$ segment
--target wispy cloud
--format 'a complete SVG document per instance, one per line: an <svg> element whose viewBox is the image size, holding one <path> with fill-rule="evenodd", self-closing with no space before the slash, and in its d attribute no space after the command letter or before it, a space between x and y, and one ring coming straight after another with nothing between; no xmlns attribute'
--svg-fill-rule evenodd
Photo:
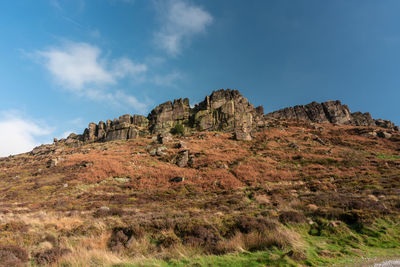
<svg viewBox="0 0 400 267"><path fill-rule="evenodd" d="M89 86L99 86L103 85L116 84L117 80L129 76L135 76L146 71L148 66L141 64L137 64L127 58L120 58L110 62L105 58L101 58L101 51L98 47L85 43L67 42L64 46L58 47L54 47L41 51L35 53L44 60L44 64L46 68L53 76L58 83L65 88L71 90L82 90Z"/></svg>
<svg viewBox="0 0 400 267"><path fill-rule="evenodd" d="M176 81L182 79L182 75L180 72L176 71L173 72L165 75L155 75L153 80L154 84L158 85L159 86L164 86L175 87L176 85Z"/></svg>
<svg viewBox="0 0 400 267"><path fill-rule="evenodd" d="M211 24L214 18L209 13L201 7L192 4L188 1L178 0L169 0L167 1L155 1L160 20L161 29L155 34L155 42L157 46L166 51L169 55L174 56L180 54L183 47L190 42L193 36L200 33L205 32L207 26Z"/></svg>
<svg viewBox="0 0 400 267"><path fill-rule="evenodd" d="M19 112L13 111L1 111L0 114L0 157L12 155L27 152L33 149L33 148L41 143L38 139L39 137L44 136L51 134L52 130L47 126L21 115Z"/></svg>
<svg viewBox="0 0 400 267"><path fill-rule="evenodd" d="M147 70L147 64L135 63L130 59L125 57L113 59L102 57L102 52L99 47L86 43L67 42L63 45L58 47L52 47L44 50L38 51L35 54L54 79L56 83L66 89L75 93L80 96L86 97L92 100L99 101L105 101L119 105L127 105L139 111L143 111L147 108L146 104L134 97L114 88L119 86L119 82L124 78L128 78L139 81L144 80L142 76Z"/></svg>
<svg viewBox="0 0 400 267"><path fill-rule="evenodd" d="M134 96L127 94L120 90L113 92L104 92L97 90L92 90L88 89L85 94L89 99L101 102L107 103L108 105L121 106L130 107L141 113L147 112L148 107L151 103L147 101L140 101Z"/></svg>

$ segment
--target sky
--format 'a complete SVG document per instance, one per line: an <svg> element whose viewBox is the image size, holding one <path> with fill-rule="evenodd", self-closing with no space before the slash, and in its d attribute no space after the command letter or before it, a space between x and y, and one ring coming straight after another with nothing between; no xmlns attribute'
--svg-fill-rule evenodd
<svg viewBox="0 0 400 267"><path fill-rule="evenodd" d="M0 2L0 144L0 157L25 152L42 143L52 143L53 137L62 138L72 132L82 133L89 123L116 118L124 114L148 114L156 105L175 98L188 97L192 105L201 101L214 90L225 88L237 89L255 105L263 105L266 113L289 106L339 99L353 111L370 112L374 118L389 119L400 125L399 99L400 95L400 0L341 0L331 1L309 0L66 0L15 0Z"/></svg>

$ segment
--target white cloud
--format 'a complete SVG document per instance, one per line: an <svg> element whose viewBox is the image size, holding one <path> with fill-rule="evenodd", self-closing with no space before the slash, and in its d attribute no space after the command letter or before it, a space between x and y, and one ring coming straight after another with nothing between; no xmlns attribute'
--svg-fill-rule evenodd
<svg viewBox="0 0 400 267"><path fill-rule="evenodd" d="M96 90L87 90L86 95L89 98L96 101L103 102L116 106L130 107L142 113L147 112L148 106L149 106L147 102L140 101L135 97L131 95L127 94L122 91L118 90L115 92L103 92Z"/></svg>
<svg viewBox="0 0 400 267"><path fill-rule="evenodd" d="M147 66L144 64L137 64L133 63L130 59L126 58L122 58L115 60L113 63L113 68L112 73L114 77L117 77L122 78L126 76L132 76L134 77L138 75L147 71Z"/></svg>
<svg viewBox="0 0 400 267"><path fill-rule="evenodd" d="M182 74L180 72L174 71L174 72L164 75L155 75L153 80L154 84L158 85L159 86L167 86L174 87L177 80L181 79L182 78Z"/></svg>
<svg viewBox="0 0 400 267"><path fill-rule="evenodd" d="M108 84L115 83L114 77L110 72L106 70L104 62L101 62L99 58L101 52L99 48L90 45L86 43L69 43L65 47L59 48L51 48L45 51L38 52L38 55L44 58L45 62L45 66L47 69L62 86L74 90L80 90L89 84Z"/></svg>
<svg viewBox="0 0 400 267"><path fill-rule="evenodd" d="M122 58L116 59L110 62L105 58L101 58L101 51L98 47L85 43L67 42L63 47L55 47L42 51L36 53L40 58L44 60L44 65L60 85L70 90L80 91L89 86L103 86L116 84L119 79L129 76L133 77L147 70L147 66L143 64L137 64L127 58Z"/></svg>
<svg viewBox="0 0 400 267"><path fill-rule="evenodd" d="M32 121L32 120L22 116L15 112L5 111L0 113L0 157L27 152L31 150L36 146L40 145L40 143L37 137L49 135L51 131L47 126L43 126L39 124Z"/></svg>
<svg viewBox="0 0 400 267"><path fill-rule="evenodd" d="M161 1L156 2L156 7L160 15L161 23L161 28L155 35L155 41L158 46L170 55L175 56L179 54L185 43L190 42L190 40L194 35L205 32L206 27L212 23L213 17L206 11L202 8L194 5L189 2L181 0L168 0L167 2Z"/></svg>
<svg viewBox="0 0 400 267"><path fill-rule="evenodd" d="M41 51L35 53L52 76L56 82L66 89L75 93L79 96L88 98L95 101L106 102L116 105L128 105L139 111L144 111L148 108L146 104L138 100L133 96L127 94L122 91L114 89L121 80L128 77L138 82L143 82L145 79L143 74L147 72L147 64L136 63L125 57L114 59L103 58L101 49L95 46L85 43L66 42L62 47L54 47Z"/></svg>

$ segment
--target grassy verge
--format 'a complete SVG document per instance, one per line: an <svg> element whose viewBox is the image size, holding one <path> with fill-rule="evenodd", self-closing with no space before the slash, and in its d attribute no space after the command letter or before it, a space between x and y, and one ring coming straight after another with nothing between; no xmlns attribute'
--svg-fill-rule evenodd
<svg viewBox="0 0 400 267"><path fill-rule="evenodd" d="M305 224L294 224L285 226L289 231L301 235L298 243L284 249L280 249L273 247L267 250L261 251L233 253L222 255L207 255L176 260L146 260L134 264L116 265L115 266L133 267L136 266L333 266L359 266L367 262L372 259L383 259L393 257L400 254L400 226L394 219L387 218L378 220L373 223L367 224L348 225L344 223L335 224L320 220L311 225Z"/></svg>

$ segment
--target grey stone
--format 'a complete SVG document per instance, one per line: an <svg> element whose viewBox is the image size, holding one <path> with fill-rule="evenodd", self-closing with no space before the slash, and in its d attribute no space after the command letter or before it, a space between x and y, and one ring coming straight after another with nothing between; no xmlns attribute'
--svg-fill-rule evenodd
<svg viewBox="0 0 400 267"><path fill-rule="evenodd" d="M179 152L176 160L176 165L179 167L184 167L188 164L189 158L189 150L183 150Z"/></svg>
<svg viewBox="0 0 400 267"><path fill-rule="evenodd" d="M171 182L175 182L176 183L185 181L187 179L184 177L175 177L169 180Z"/></svg>
<svg viewBox="0 0 400 267"><path fill-rule="evenodd" d="M392 137L392 134L389 133L385 131L378 131L377 134L378 137L383 138L384 138L388 139Z"/></svg>

